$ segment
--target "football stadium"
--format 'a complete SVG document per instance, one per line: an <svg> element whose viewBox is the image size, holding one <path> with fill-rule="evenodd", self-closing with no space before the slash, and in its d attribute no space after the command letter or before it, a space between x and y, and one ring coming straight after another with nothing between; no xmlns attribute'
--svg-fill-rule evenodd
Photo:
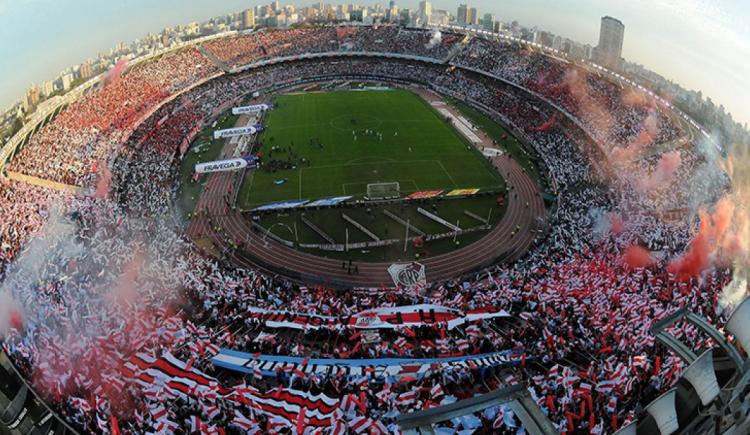
<svg viewBox="0 0 750 435"><path fill-rule="evenodd" d="M287 27L229 30L185 40L146 55L127 58L40 106L0 151L0 434L389 434L662 434L749 433L750 305L746 298L748 273L747 153L714 139L700 124L655 92L607 68L507 34L450 25L415 27L383 23L368 25L322 21Z"/></svg>

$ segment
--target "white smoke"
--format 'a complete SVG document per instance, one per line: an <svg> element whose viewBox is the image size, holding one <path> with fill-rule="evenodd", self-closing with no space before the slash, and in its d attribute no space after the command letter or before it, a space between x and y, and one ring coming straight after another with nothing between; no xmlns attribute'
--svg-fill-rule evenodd
<svg viewBox="0 0 750 435"><path fill-rule="evenodd" d="M592 229L594 240L601 240L607 237L611 230L611 222L608 211L604 209L596 207L594 207L588 210L588 217L593 224Z"/></svg>
<svg viewBox="0 0 750 435"><path fill-rule="evenodd" d="M426 45L427 50L428 49L432 49L441 44L442 40L442 34L439 29L435 29L432 33L429 41Z"/></svg>
<svg viewBox="0 0 750 435"><path fill-rule="evenodd" d="M727 259L732 261L733 271L733 278L723 291L718 301L717 312L735 308L748 294L748 282L750 278L750 151L745 144L733 144L727 148L727 158L723 163L724 168L731 181L731 191L726 197L733 205L733 211L729 225L723 236L730 241L726 243Z"/></svg>
<svg viewBox="0 0 750 435"><path fill-rule="evenodd" d="M22 311L20 305L13 297L10 293L4 290L0 290L0 337L3 337L10 332L11 329L17 326L16 324L23 319Z"/></svg>
<svg viewBox="0 0 750 435"><path fill-rule="evenodd" d="M75 228L63 215L63 205L58 203L51 205L48 219L39 234L31 240L18 257L9 267L7 276L0 285L0 336L4 336L8 333L13 322L34 318L34 310L43 308L38 305L37 293L28 287L27 282L38 282L48 271L48 257L51 252L61 252L67 255L74 256L81 252L81 246L76 243L73 236ZM55 261L65 261L57 257ZM63 243L62 249L56 249Z"/></svg>
<svg viewBox="0 0 750 435"><path fill-rule="evenodd" d="M148 323L155 321L155 309L181 306L185 275L177 264L185 259L189 245L174 229L170 220L130 218L124 215L110 201L87 198L69 208L67 215L61 212L62 207L54 208L42 230L31 241L10 267L6 278L0 287L0 332L10 345L22 343L33 348L33 366L48 368L38 373L34 380L39 391L50 393L54 389L58 379L65 379L70 373L87 375L93 373L109 376L120 376L115 359L92 360L91 355L98 352L112 352L126 356L136 351L133 335L114 341L113 335L142 320Z"/></svg>

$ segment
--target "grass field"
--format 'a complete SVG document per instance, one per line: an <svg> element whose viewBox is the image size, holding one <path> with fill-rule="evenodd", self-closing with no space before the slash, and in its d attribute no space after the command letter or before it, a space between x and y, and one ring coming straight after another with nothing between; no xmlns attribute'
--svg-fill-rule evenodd
<svg viewBox="0 0 750 435"><path fill-rule="evenodd" d="M501 176L421 98L405 90L340 91L277 96L276 106L263 122L267 129L260 138L263 163L267 168L271 161L288 162L290 168L271 172L263 168L247 173L237 204L245 210L270 202L295 199L309 199L345 195L364 196L367 183L400 182L402 194L422 190L447 190L457 188L504 189L505 185ZM366 128L382 134L382 141L375 135L362 134ZM271 152L274 147L282 149Z"/></svg>
<svg viewBox="0 0 750 435"><path fill-rule="evenodd" d="M532 178L536 181L538 186L543 189L546 187L546 183L539 170L534 160L521 143L509 132L486 115L463 102L454 99L450 103L474 124L487 134L508 153L515 161L521 165Z"/></svg>

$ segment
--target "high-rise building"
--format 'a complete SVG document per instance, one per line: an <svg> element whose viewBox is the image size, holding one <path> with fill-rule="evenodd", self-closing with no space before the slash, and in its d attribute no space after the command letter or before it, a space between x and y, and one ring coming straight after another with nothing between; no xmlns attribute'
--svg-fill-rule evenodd
<svg viewBox="0 0 750 435"><path fill-rule="evenodd" d="M485 30L489 31L493 31L494 29L494 24L496 20L496 18L494 14L489 13L485 13L483 19L482 25L484 29Z"/></svg>
<svg viewBox="0 0 750 435"><path fill-rule="evenodd" d="M389 4L389 8L387 12L386 17L387 21L391 22L395 22L399 21L399 9L397 5L395 0L391 0Z"/></svg>
<svg viewBox="0 0 750 435"><path fill-rule="evenodd" d="M90 61L87 61L80 65L80 71L79 69L80 77L85 80L93 76L92 65Z"/></svg>
<svg viewBox="0 0 750 435"><path fill-rule="evenodd" d="M242 12L242 28L245 29L250 29L255 27L255 14L253 9L248 9Z"/></svg>
<svg viewBox="0 0 750 435"><path fill-rule="evenodd" d="M64 91L68 91L71 87L74 81L74 77L72 73L66 73L60 77L60 80L61 86Z"/></svg>
<svg viewBox="0 0 750 435"><path fill-rule="evenodd" d="M431 18L431 24L438 25L445 25L449 24L450 18L451 18L448 10L436 9L432 11Z"/></svg>
<svg viewBox="0 0 750 435"><path fill-rule="evenodd" d="M552 47L554 37L550 32L546 31L540 31L536 32L534 42L538 43L546 47Z"/></svg>
<svg viewBox="0 0 750 435"><path fill-rule="evenodd" d="M405 8L401 10L400 15L400 19L399 21L401 26L408 26L412 25L411 18L411 10L407 8Z"/></svg>
<svg viewBox="0 0 750 435"><path fill-rule="evenodd" d="M46 80L42 85L42 94L46 97L48 97L53 94L55 90L53 81L49 80Z"/></svg>
<svg viewBox="0 0 750 435"><path fill-rule="evenodd" d="M424 24L429 24L432 13L432 3L428 0L424 0L420 2L419 7L420 18Z"/></svg>
<svg viewBox="0 0 750 435"><path fill-rule="evenodd" d="M601 19L601 25L600 29L599 42L597 46L594 50L594 61L610 69L619 70L621 65L622 50L624 35L624 26L622 22L612 17L606 16Z"/></svg>
<svg viewBox="0 0 750 435"><path fill-rule="evenodd" d="M41 92L39 87L33 84L27 91L24 101L23 100L24 105L24 109L28 112L34 109L39 102L41 97Z"/></svg>
<svg viewBox="0 0 750 435"><path fill-rule="evenodd" d="M419 4L419 18L423 24L429 24L432 13L432 3L428 0L422 0Z"/></svg>
<svg viewBox="0 0 750 435"><path fill-rule="evenodd" d="M349 17L351 21L365 22L368 16L368 10L364 8L360 8L352 11L349 13Z"/></svg>
<svg viewBox="0 0 750 435"><path fill-rule="evenodd" d="M467 24L473 25L477 25L478 23L478 13L477 9L472 7L473 8L469 8L467 16Z"/></svg>
<svg viewBox="0 0 750 435"><path fill-rule="evenodd" d="M465 4L461 4L458 6L457 13L457 21L459 25L464 25L468 24L468 6Z"/></svg>

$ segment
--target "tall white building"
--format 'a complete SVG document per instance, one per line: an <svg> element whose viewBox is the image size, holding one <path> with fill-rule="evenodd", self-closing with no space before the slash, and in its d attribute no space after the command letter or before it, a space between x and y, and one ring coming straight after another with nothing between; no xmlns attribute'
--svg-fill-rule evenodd
<svg viewBox="0 0 750 435"><path fill-rule="evenodd" d="M594 60L601 65L614 70L619 70L621 66L621 62L624 33L624 26L622 22L612 17L606 16L601 19L601 25L600 29L599 42L594 51Z"/></svg>
<svg viewBox="0 0 750 435"><path fill-rule="evenodd" d="M49 97L50 95L54 93L55 90L53 81L49 80L43 83L42 88L42 93L45 97Z"/></svg>
<svg viewBox="0 0 750 435"><path fill-rule="evenodd" d="M471 25L476 25L479 23L478 18L478 13L477 8L473 7L472 7L468 9L467 18L467 23Z"/></svg>
<svg viewBox="0 0 750 435"><path fill-rule="evenodd" d="M254 9L248 9L242 12L242 25L243 29L250 29L255 27L256 23Z"/></svg>
<svg viewBox="0 0 750 435"><path fill-rule="evenodd" d="M390 22L395 22L399 21L399 8L396 3L395 0L391 0L389 4L389 8L386 15L386 19Z"/></svg>
<svg viewBox="0 0 750 435"><path fill-rule="evenodd" d="M419 17L423 25L424 24L429 24L431 19L432 11L432 3L428 0L422 0L419 4Z"/></svg>

